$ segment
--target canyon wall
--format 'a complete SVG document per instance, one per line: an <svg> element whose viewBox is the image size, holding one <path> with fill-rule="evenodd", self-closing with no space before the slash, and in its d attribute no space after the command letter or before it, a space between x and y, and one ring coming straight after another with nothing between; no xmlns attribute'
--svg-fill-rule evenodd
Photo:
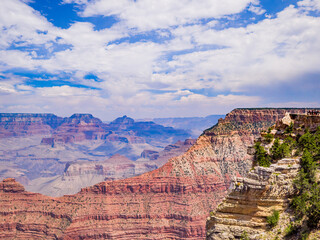
<svg viewBox="0 0 320 240"><path fill-rule="evenodd" d="M298 113L306 112L306 109L236 109L230 113L214 127L205 131L185 154L171 159L159 169L129 179L103 182L94 186L82 189L78 194L55 198L51 198L26 192L5 191L0 189L1 220L0 225L2 238L7 239L14 235L21 238L26 237L35 239L42 237L49 239L54 236L60 239L204 239L206 235L205 223L209 212L214 210L227 193L231 180L235 177L245 176L252 165L252 156L247 153L248 146L252 145L259 131L269 127L274 124L276 120L283 118L287 111ZM41 223L33 224L31 220L38 216L44 219ZM8 181L0 183L4 186L8 186Z"/></svg>
<svg viewBox="0 0 320 240"><path fill-rule="evenodd" d="M301 154L296 156L297 149L292 149L287 154L293 156L290 158L283 158L279 160L271 159L274 139L278 138L278 140L283 141L289 137L298 142L297 137L303 135L307 130L314 133L320 125L320 111L300 112L286 113L285 117L278 121L269 131L273 138L269 141L265 140L266 132L262 132L261 136L258 140L260 144L270 156L272 164L268 167L256 166L248 172L247 177L238 177L234 179L231 185L227 196L215 211L211 212L206 224L207 232L207 240L216 240L251 239L300 239L298 235L298 228L288 235L288 226L291 226L291 231L293 228L292 221L297 219L293 212L289 207L290 202L296 190L294 187L294 180L297 176L300 169L300 158ZM272 229L268 223L267 218L271 216L274 211L278 211L280 215L278 226ZM255 151L252 147L247 150L253 154ZM314 236L309 239L315 239Z"/></svg>
<svg viewBox="0 0 320 240"><path fill-rule="evenodd" d="M191 145L178 147L176 153L163 154L162 150L168 145L176 146L175 141L188 139L190 135L187 131L162 126L151 122L140 122L136 123L133 119L126 116L121 117L108 124L89 114L74 114L70 117L62 118L52 114L0 113L0 180L7 178L16 178L30 191L34 191L53 196L61 196L65 194L73 194L79 191L81 187L86 187L107 180L121 179L138 175L155 169L161 166L170 158L186 151ZM75 166L79 170L76 174L63 172L69 164ZM111 157L115 155L122 155L131 160L124 164L116 158ZM153 155L151 160L147 155L141 156L143 150L159 153Z"/></svg>
<svg viewBox="0 0 320 240"><path fill-rule="evenodd" d="M15 136L22 136L40 134L50 134L56 127L62 123L63 118L57 116L53 114L30 114L16 113L18 114L12 113L0 113L0 138L10 137Z"/></svg>
<svg viewBox="0 0 320 240"><path fill-rule="evenodd" d="M299 163L299 159L283 159L272 165L269 168L257 166L250 172L246 178L237 178L232 186L231 191L213 215L207 220L207 240L217 240L240 239L244 232L252 239L262 239L261 235L268 229L268 225L266 221L267 217L272 215L275 210L282 212L288 207L290 197L294 193L293 180L296 176L300 167Z"/></svg>

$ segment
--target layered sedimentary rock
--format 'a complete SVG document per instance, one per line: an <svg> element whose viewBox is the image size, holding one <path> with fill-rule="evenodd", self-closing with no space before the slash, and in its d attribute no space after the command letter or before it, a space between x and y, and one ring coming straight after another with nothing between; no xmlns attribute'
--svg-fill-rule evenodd
<svg viewBox="0 0 320 240"><path fill-rule="evenodd" d="M73 114L70 118L66 118L62 124L54 131L53 137L55 142L60 142L64 143L77 142L87 140L91 140L104 139L109 134L104 130L104 125L100 119L94 117L90 114Z"/></svg>
<svg viewBox="0 0 320 240"><path fill-rule="evenodd" d="M44 232L42 228L49 229L54 234L64 239L182 239L203 239L205 232L205 220L208 210L213 209L225 193L227 180L234 174L240 175L250 166L245 164L247 154L243 151L238 160L233 162L236 156L230 157L230 163L220 164L219 157L212 148L210 136L201 136L187 154L171 160L161 168L140 176L123 180L102 183L90 188L83 189L79 194L52 199L41 196L45 200L39 204L38 195L31 196L24 192L18 196L13 192L4 192L0 194L1 212L5 221L0 223L0 227L5 228L2 232L2 238L10 239L14 231L15 236L32 238L30 232L34 233L33 238L44 236L50 239ZM239 153L238 146L247 145L246 141L252 141L251 138L236 138L232 141L223 138L219 139L225 148ZM60 223L68 226L64 230L52 226L51 221L54 221L51 216L57 217L57 221L63 221L59 218L62 213L68 219L68 223ZM30 226L31 218L26 216L34 216L46 216L50 219L42 217L44 224L38 224ZM18 212L12 207L8 208L7 202L19 206ZM18 204L23 199L24 205ZM15 199L11 203L8 199ZM12 224L7 228L8 222Z"/></svg>
<svg viewBox="0 0 320 240"><path fill-rule="evenodd" d="M145 161L145 162L132 161L125 157L120 155L115 155L103 161L97 161L93 162L89 161L84 161L71 163L67 163L65 171L62 175L52 178L46 179L42 181L34 181L26 187L29 190L42 193L51 196L62 196L66 194L74 194L78 192L83 188L104 181L110 181L127 178L139 175L143 173L157 169L159 167L154 163Z"/></svg>
<svg viewBox="0 0 320 240"><path fill-rule="evenodd" d="M232 111L226 115L225 119L219 119L219 124L216 126L206 131L206 134L218 135L225 134L232 134L234 131L240 134L245 133L251 133L257 135L259 134L261 130L265 130L272 125L283 118L287 113L302 114L306 114L313 109L305 108L261 108L243 109L239 108Z"/></svg>
<svg viewBox="0 0 320 240"><path fill-rule="evenodd" d="M271 126L275 120L284 116L286 110L278 109L238 109L229 114L224 121L220 121L218 125L204 132L187 152L181 156L170 159L163 167L148 173L135 177L123 180L103 182L92 187L84 188L78 194L56 198L48 198L40 195L43 200L39 205L39 195L32 196L27 193L1 192L0 197L1 215L7 217L1 218L0 226L3 230L2 237L7 240L13 233L22 238L26 236L33 238L44 236L50 239L54 234L62 239L204 239L206 235L205 224L209 211L213 211L226 194L231 181L234 176L245 176L251 166L252 156L247 154L247 147L253 144L256 133L262 128ZM49 216L42 225L32 225L33 236L30 230L20 230L24 229L30 229L30 215ZM9 199L15 199L12 204L17 204L24 199L18 211L8 206ZM262 117L264 112L267 118ZM49 234L45 233L44 227Z"/></svg>
<svg viewBox="0 0 320 240"><path fill-rule="evenodd" d="M126 136L130 136L127 138L133 140L132 136L138 136L143 138L146 143L156 146L160 146L165 147L168 143L168 139L172 144L179 140L183 140L188 138L192 135L186 130L179 129L175 129L171 127L165 127L150 121L136 122L133 119L126 116L124 116L116 119L107 126L106 129L111 131L116 134L120 134L121 133L126 132Z"/></svg>
<svg viewBox="0 0 320 240"><path fill-rule="evenodd" d="M289 226L288 219L293 218L288 210L290 200L295 190L293 184L300 168L300 160L298 156L293 158L284 158L278 161L274 160L270 167L263 167L257 166L248 173L247 177L239 177L234 180L229 189L229 193L222 203L218 207L215 212L211 212L210 216L207 221L207 240L230 240L243 238L244 232L248 239L279 239L282 233L284 239L289 239L280 227L274 231L278 233L267 232L270 228L267 223L267 218L276 210L282 213L286 211L282 220ZM320 125L320 112L315 110L308 110L300 114L295 111L292 113L287 112L284 117L280 120L270 129L270 133L274 138L285 139L290 136L291 139L308 131L315 132ZM273 142L265 141L266 132L262 132L262 137L258 139L269 154ZM247 151L253 154L256 151L250 146ZM298 239L291 235L290 239ZM291 155L296 151L294 150Z"/></svg>
<svg viewBox="0 0 320 240"><path fill-rule="evenodd" d="M147 159L154 161L160 166L161 166L168 161L167 160L173 157L179 156L180 155L187 151L196 141L196 139L187 139L184 141L179 141L174 144L171 144L167 146L161 151L160 152L151 150L145 150L141 153L141 157Z"/></svg>
<svg viewBox="0 0 320 240"><path fill-rule="evenodd" d="M0 180L10 177L14 177L23 183L26 189L52 195L58 194L60 188L65 186L64 182L56 183L58 179L63 177L65 166L69 163L90 163L96 164L100 161L104 161L114 155L119 154L123 155L131 160L136 160L140 158L142 152L146 149L160 152L167 144L173 144L175 139L185 140L189 135L186 131L178 130L158 125L151 122L141 122L137 123L132 119L126 116L117 119L109 124L104 123L90 114L74 114L70 117L63 118L50 114L20 114L2 113L0 117ZM126 165L117 163L114 158L113 167L104 177L99 174L92 174L81 179L82 184L69 194L74 193L81 187L88 186L103 181L107 176L109 180L134 176L154 169L164 164L165 160L160 163L154 162L150 164L139 162L135 164L131 163ZM112 174L115 168L120 173ZM48 189L54 183L54 189ZM71 181L67 188L72 186ZM145 161L150 161L146 157ZM47 188L44 183L48 183Z"/></svg>
<svg viewBox="0 0 320 240"><path fill-rule="evenodd" d="M52 114L12 113L0 113L0 138L16 136L30 136L39 134L46 135L52 134L53 135L42 140L42 144L46 144L51 145L57 143L79 142L85 140L105 139L111 134L118 137L123 137L127 141L131 143L142 143L155 141L154 136L158 138L157 142L163 142L166 146L168 143L168 139L172 138L170 142L171 143L190 137L190 134L185 130L174 129L171 127L166 127L156 124L153 122L135 122L134 119L124 116L116 119L108 124L104 123L99 119L94 117L90 114L74 114L70 117L63 118ZM112 137L108 140L113 141Z"/></svg>
<svg viewBox="0 0 320 240"><path fill-rule="evenodd" d="M103 181L109 181L127 178L135 176L157 169L167 162L170 158L181 155L188 150L196 140L194 139L188 139L183 142L179 140L177 143L168 145L164 150L159 152L150 150L147 150L142 153L143 157L135 161L133 161L124 156L116 154L109 158L101 156L98 161L86 160L67 162L63 174L53 177L45 178L41 178L26 182L20 182L26 184L26 188L28 191L37 192L51 196L61 196L65 194L73 194L79 192L81 188L93 185ZM24 179L19 178L19 181Z"/></svg>
<svg viewBox="0 0 320 240"><path fill-rule="evenodd" d="M241 235L245 232L250 236L250 239L260 239L260 235L266 231L267 227L266 217L271 216L274 210L282 212L288 207L289 197L292 196L294 190L293 185L293 180L296 176L300 167L299 163L299 159L283 159L272 165L269 168L257 166L250 172L246 178L236 178L227 197L218 208L213 216L210 217L207 222L207 239L217 240L240 239Z"/></svg>
<svg viewBox="0 0 320 240"><path fill-rule="evenodd" d="M11 113L0 113L0 138L16 136L22 136L40 134L49 134L59 125L60 125L63 120L63 118L58 117L53 114L25 114L21 113L17 114Z"/></svg>

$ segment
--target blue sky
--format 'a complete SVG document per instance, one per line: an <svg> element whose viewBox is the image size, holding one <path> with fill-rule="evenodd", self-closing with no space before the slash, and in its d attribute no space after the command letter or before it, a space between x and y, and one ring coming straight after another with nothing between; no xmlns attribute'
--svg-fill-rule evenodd
<svg viewBox="0 0 320 240"><path fill-rule="evenodd" d="M0 16L0 112L50 112L63 116L68 116L76 112L89 112L107 121L124 114L137 118L199 116L226 113L237 107L319 107L320 67L320 0L223 0L172 0L168 1L146 0L56 0L1 0Z"/></svg>

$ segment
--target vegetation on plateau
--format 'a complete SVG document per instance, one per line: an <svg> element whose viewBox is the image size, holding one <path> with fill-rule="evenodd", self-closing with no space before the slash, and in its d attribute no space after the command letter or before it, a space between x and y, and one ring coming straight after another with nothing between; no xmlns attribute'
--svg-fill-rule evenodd
<svg viewBox="0 0 320 240"><path fill-rule="evenodd" d="M295 190L295 195L292 201L291 206L295 213L296 217L300 220L305 221L309 229L313 229L317 227L320 221L320 185L319 180L317 177L317 170L319 166L320 154L320 127L318 127L317 131L313 134L308 131L298 139L297 144L299 151L303 152L301 159L301 168L299 172L298 176L294 182Z"/></svg>
<svg viewBox="0 0 320 240"><path fill-rule="evenodd" d="M292 123L284 132L285 139L281 140L278 138L274 139L272 135L269 131L264 136L263 142L269 144L273 142L272 146L268 146L267 150L262 146L261 142L256 142L254 146L255 150L255 158L256 162L259 166L268 167L274 162L285 157L300 157L300 162L301 168L296 179L294 181L295 192L291 202L290 207L294 212L295 216L295 221L291 223L285 230L286 237L297 233L300 235L300 239L306 239L309 231L318 227L320 223L320 187L319 170L318 172L320 157L320 125L314 133L312 133L307 129L303 135L296 134L298 135L292 134L294 131ZM273 212L273 214L266 219L270 227L276 226L278 213Z"/></svg>

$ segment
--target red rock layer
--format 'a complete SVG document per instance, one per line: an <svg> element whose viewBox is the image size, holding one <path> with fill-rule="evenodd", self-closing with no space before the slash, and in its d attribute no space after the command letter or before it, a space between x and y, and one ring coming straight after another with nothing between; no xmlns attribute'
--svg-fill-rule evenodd
<svg viewBox="0 0 320 240"><path fill-rule="evenodd" d="M78 194L53 199L37 194L22 192L7 192L0 189L0 228L2 229L0 237L8 240L14 234L18 238L36 239L42 237L49 239L55 236L59 239L205 239L205 224L209 211L213 210L225 195L231 179L235 176L244 175L251 166L252 156L247 154L247 147L253 143L255 130L254 126L260 128L275 123L271 121L265 124L263 116L263 112L274 119L283 117L285 110L234 110L244 116L238 116L234 113L230 113L230 121L222 121L214 128L205 132L187 152L181 156L173 158L161 168L134 178L110 182L103 182L92 187L82 189ZM234 128L229 131L231 121ZM254 117L256 111L260 117ZM279 115L273 118L272 114ZM7 185L7 181L1 184ZM18 207L18 211L13 208Z"/></svg>
<svg viewBox="0 0 320 240"><path fill-rule="evenodd" d="M60 123L63 119L51 114L20 114L0 113L0 138L16 136L20 136L40 134L50 134L55 126Z"/></svg>

